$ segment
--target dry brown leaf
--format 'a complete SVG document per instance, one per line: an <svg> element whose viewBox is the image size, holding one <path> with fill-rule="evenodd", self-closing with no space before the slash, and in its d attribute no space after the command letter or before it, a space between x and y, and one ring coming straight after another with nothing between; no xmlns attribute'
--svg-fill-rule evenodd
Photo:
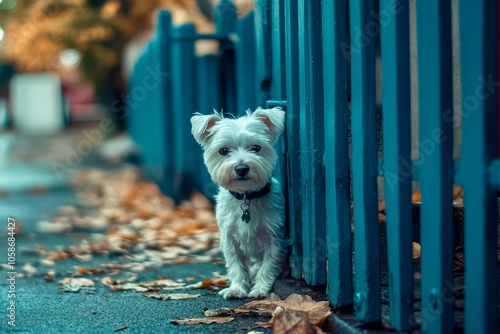
<svg viewBox="0 0 500 334"><path fill-rule="evenodd" d="M92 268L78 267L79 266L75 267L77 273L81 275L97 275L106 273L106 271L102 269L96 268Z"/></svg>
<svg viewBox="0 0 500 334"><path fill-rule="evenodd" d="M57 283L62 285L61 290L63 292L76 292L80 291L82 287L94 287L94 283L92 280L85 278L76 278L68 277L58 281L60 282Z"/></svg>
<svg viewBox="0 0 500 334"><path fill-rule="evenodd" d="M301 313L294 311L289 312L283 309L277 312L273 318L273 333L278 334L291 334L295 333L308 334L323 334L324 332L318 327L312 324L306 319L302 315Z"/></svg>
<svg viewBox="0 0 500 334"><path fill-rule="evenodd" d="M294 311L299 313L313 324L320 327L324 322L332 313L328 301L321 301L319 302L313 301L311 297L307 295L292 294L284 300L281 300L276 298L272 298L261 300L252 301L239 307L239 309L248 309L252 310L259 309L274 311L278 306L282 307L285 311L292 312Z"/></svg>
<svg viewBox="0 0 500 334"><path fill-rule="evenodd" d="M95 286L94 282L92 280L85 278L78 278L68 277L58 281L58 284L64 284L79 285L83 287L91 287Z"/></svg>
<svg viewBox="0 0 500 334"><path fill-rule="evenodd" d="M413 259L417 259L420 258L421 254L421 248L420 244L416 242L412 242L412 257Z"/></svg>
<svg viewBox="0 0 500 334"><path fill-rule="evenodd" d="M232 315L235 313L233 309L229 308L221 308L212 310L207 310L204 312L204 316L207 317L212 317L225 316Z"/></svg>
<svg viewBox="0 0 500 334"><path fill-rule="evenodd" d="M169 300L169 299L173 300L177 300L190 299L197 298L201 295L200 294L196 294L178 293L171 293L167 294L165 293L149 292L145 292L143 295L148 298L151 298L163 300Z"/></svg>
<svg viewBox="0 0 500 334"><path fill-rule="evenodd" d="M144 287L183 287L187 284L181 282L177 282L169 279L159 279L159 280L148 282L141 282L140 285Z"/></svg>
<svg viewBox="0 0 500 334"><path fill-rule="evenodd" d="M178 324L194 325L197 324L210 324L214 323L221 324L227 323L232 321L236 318L232 317L209 317L207 318L196 318L184 319L170 320L171 323Z"/></svg>
<svg viewBox="0 0 500 334"><path fill-rule="evenodd" d="M28 276L33 275L37 272L37 268L32 265L29 263L28 263L22 267L22 269Z"/></svg>
<svg viewBox="0 0 500 334"><path fill-rule="evenodd" d="M412 203L420 203L421 201L421 194L420 190L415 190L414 192L413 190L412 197Z"/></svg>
<svg viewBox="0 0 500 334"><path fill-rule="evenodd" d="M199 282L195 284L188 285L185 287L192 289L201 289L209 287L212 283L212 279L210 278L205 278L204 280Z"/></svg>

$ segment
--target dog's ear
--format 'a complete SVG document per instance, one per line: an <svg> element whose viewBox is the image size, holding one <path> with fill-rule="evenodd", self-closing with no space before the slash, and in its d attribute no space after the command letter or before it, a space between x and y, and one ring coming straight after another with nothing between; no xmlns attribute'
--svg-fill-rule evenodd
<svg viewBox="0 0 500 334"><path fill-rule="evenodd" d="M192 134L196 141L201 145L203 145L211 134L209 130L212 126L216 124L222 118L219 113L214 110L214 114L210 115L203 115L198 113L194 114L191 119L192 129Z"/></svg>
<svg viewBox="0 0 500 334"><path fill-rule="evenodd" d="M285 113L280 107L276 107L271 109L263 109L259 107L254 111L253 116L261 120L264 125L266 125L269 130L269 134L270 134L273 141L282 133L284 129Z"/></svg>

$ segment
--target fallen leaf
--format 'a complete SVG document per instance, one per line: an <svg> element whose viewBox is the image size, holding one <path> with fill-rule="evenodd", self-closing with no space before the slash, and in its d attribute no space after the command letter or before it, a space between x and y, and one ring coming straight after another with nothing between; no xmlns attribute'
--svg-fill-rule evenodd
<svg viewBox="0 0 500 334"><path fill-rule="evenodd" d="M197 324L210 324L214 323L221 324L227 323L232 321L236 318L232 317L209 317L207 318L194 318L186 319L170 320L171 323L178 324L194 325Z"/></svg>
<svg viewBox="0 0 500 334"><path fill-rule="evenodd" d="M209 287L212 283L212 279L210 278L205 278L204 280L194 284L188 285L185 287L192 289L201 289Z"/></svg>
<svg viewBox="0 0 500 334"><path fill-rule="evenodd" d="M143 295L148 298L152 298L156 299L165 300L171 299L172 300L177 300L188 299L197 298L201 295L200 294L196 294L178 293L172 293L168 294L164 293L147 292L143 294Z"/></svg>
<svg viewBox="0 0 500 334"><path fill-rule="evenodd" d="M291 334L295 333L308 334L323 334L324 332L318 327L310 323L307 319L303 317L301 313L294 311L289 312L281 308L275 315L273 319L273 334Z"/></svg>
<svg viewBox="0 0 500 334"><path fill-rule="evenodd" d="M159 279L159 280L148 282L141 282L140 285L146 287L183 287L187 284L179 282L178 282L168 279Z"/></svg>
<svg viewBox="0 0 500 334"><path fill-rule="evenodd" d="M42 194L46 192L46 188L43 186L33 186L28 190L30 194L38 195Z"/></svg>
<svg viewBox="0 0 500 334"><path fill-rule="evenodd" d="M94 287L94 283L92 280L85 278L76 278L68 277L58 281L60 282L57 283L62 285L61 290L63 292L76 292L80 291L82 287Z"/></svg>
<svg viewBox="0 0 500 334"><path fill-rule="evenodd" d="M223 316L233 315L235 313L233 309L229 308L219 308L217 309L211 310L207 310L204 312L204 316L206 317Z"/></svg>
<svg viewBox="0 0 500 334"><path fill-rule="evenodd" d="M22 270L29 276L33 275L37 272L37 268L36 268L32 265L29 263L28 263L22 267Z"/></svg>
<svg viewBox="0 0 500 334"><path fill-rule="evenodd" d="M58 284L67 284L78 285L86 287L92 287L94 286L94 282L91 280L87 278L78 278L68 277L58 281Z"/></svg>
<svg viewBox="0 0 500 334"><path fill-rule="evenodd" d="M420 258L421 254L421 248L420 244L416 242L412 242L412 257L413 259L417 259Z"/></svg>
<svg viewBox="0 0 500 334"><path fill-rule="evenodd" d="M128 328L129 328L129 327L125 325L125 326L120 327L114 330L114 332L116 332L124 330Z"/></svg>
<svg viewBox="0 0 500 334"><path fill-rule="evenodd" d="M97 268L91 268L79 267L75 267L77 273L83 275L94 275L105 274L106 272L105 270Z"/></svg>
<svg viewBox="0 0 500 334"><path fill-rule="evenodd" d="M277 298L272 298L253 301L237 308L242 309L251 309L249 310L261 309L270 311L274 311L279 306L288 312L298 312L311 323L317 326L321 326L324 322L332 313L328 301L321 301L319 302L313 301L311 297L307 295L292 294L284 300L281 300Z"/></svg>
<svg viewBox="0 0 500 334"><path fill-rule="evenodd" d="M421 194L420 190L415 190L414 192L413 190L412 197L412 203L420 203L421 201Z"/></svg>

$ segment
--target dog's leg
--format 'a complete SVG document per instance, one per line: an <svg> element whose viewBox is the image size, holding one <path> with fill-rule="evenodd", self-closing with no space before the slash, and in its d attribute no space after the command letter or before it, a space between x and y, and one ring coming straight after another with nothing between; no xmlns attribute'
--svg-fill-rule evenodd
<svg viewBox="0 0 500 334"><path fill-rule="evenodd" d="M283 251L282 246L277 240L273 240L270 246L265 250L261 266L260 266L255 277L255 283L248 296L256 298L260 296L265 297L269 296L272 287L279 274L280 270L281 261L283 260Z"/></svg>
<svg viewBox="0 0 500 334"><path fill-rule="evenodd" d="M231 282L230 287L222 290L218 293L226 299L231 298L244 298L248 296L248 289L250 285L247 269L243 259L244 259L242 252L238 248L232 240L228 240L225 238L221 238L221 248L225 258L228 278Z"/></svg>

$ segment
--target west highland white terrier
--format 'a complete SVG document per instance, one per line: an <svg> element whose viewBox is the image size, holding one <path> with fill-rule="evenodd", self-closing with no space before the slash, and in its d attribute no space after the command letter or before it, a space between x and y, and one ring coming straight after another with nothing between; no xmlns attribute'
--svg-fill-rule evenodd
<svg viewBox="0 0 500 334"><path fill-rule="evenodd" d="M236 119L224 118L223 114L215 111L212 115L195 114L191 119L193 136L204 150L204 161L213 180L219 187L219 192L216 198L216 217L221 234L220 246L225 258L230 286L218 293L225 298L264 297L269 295L274 283L280 272L281 263L284 257L283 236L284 212L284 199L279 181L272 177L278 159L273 145L284 128L285 112L278 108L268 109L259 108L253 112L247 111L246 115Z"/></svg>

